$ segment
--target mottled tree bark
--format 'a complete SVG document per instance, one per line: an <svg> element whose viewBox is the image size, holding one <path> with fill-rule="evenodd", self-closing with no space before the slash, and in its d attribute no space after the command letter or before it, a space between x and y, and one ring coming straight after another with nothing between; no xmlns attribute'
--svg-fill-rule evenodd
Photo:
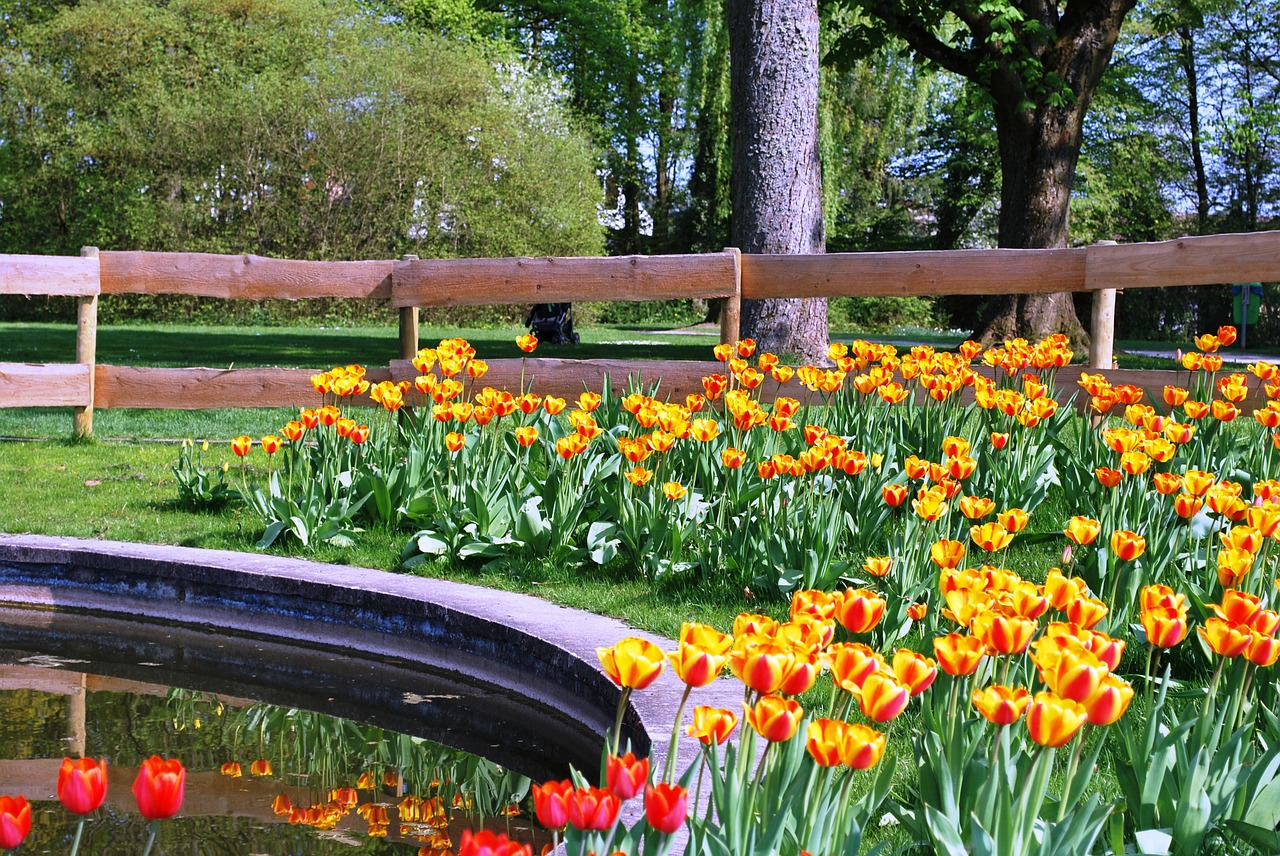
<svg viewBox="0 0 1280 856"><path fill-rule="evenodd" d="M807 254L825 251L818 133L819 57L817 0L729 0L726 13L730 38L733 135L731 240L745 253ZM825 299L744 300L742 311L742 335L754 338L763 351L794 353L814 363L827 360L827 309Z"/></svg>

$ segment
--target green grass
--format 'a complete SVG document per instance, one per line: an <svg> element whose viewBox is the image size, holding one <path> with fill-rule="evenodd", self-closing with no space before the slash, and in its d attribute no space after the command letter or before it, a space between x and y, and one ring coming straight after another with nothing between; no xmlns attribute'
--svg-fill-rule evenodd
<svg viewBox="0 0 1280 856"><path fill-rule="evenodd" d="M196 513L178 506L171 468L179 451L175 443L42 441L0 442L0 531L166 544L253 552L261 530L261 522L242 508ZM642 579L598 570L572 570L546 563L527 563L486 570L446 561L417 568L414 573L536 595L559 604L620 618L642 629L677 637L682 621L700 620L728 629L740 610L767 611L780 617L785 611L783 604L748 601L742 591L679 584L653 585ZM391 570L398 568L400 552L411 533L376 528L361 533L353 547L344 549L324 545L306 557L326 562ZM225 446L211 447L205 464L215 468L225 461L232 465L232 482L238 482L233 456Z"/></svg>

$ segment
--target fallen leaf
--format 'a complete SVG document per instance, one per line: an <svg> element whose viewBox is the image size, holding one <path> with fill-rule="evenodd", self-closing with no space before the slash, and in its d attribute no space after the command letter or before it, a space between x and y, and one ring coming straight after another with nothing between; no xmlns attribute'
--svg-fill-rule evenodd
<svg viewBox="0 0 1280 856"><path fill-rule="evenodd" d="M96 480L87 480L84 482L84 486L89 487L95 487L100 485L102 481Z"/></svg>

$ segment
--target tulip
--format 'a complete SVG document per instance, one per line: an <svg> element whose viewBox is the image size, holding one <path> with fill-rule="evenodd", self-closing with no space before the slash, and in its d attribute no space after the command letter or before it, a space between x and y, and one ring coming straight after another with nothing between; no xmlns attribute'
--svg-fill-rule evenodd
<svg viewBox="0 0 1280 856"><path fill-rule="evenodd" d="M1113 554L1123 561L1133 561L1144 554L1146 546L1146 539L1134 532L1127 530L1116 530L1112 535L1110 545Z"/></svg>
<svg viewBox="0 0 1280 856"><path fill-rule="evenodd" d="M822 718L810 723L807 730L806 750L819 766L833 767L842 764L842 749L848 733L849 723L838 720Z"/></svg>
<svg viewBox="0 0 1280 856"><path fill-rule="evenodd" d="M1028 731L1032 739L1038 744L1054 748L1063 746L1073 738L1088 719L1086 709L1077 702L1061 698L1053 693L1045 691L1036 694L1028 708L1026 715Z"/></svg>
<svg viewBox="0 0 1280 856"><path fill-rule="evenodd" d="M669 500L677 500L682 498L686 495L687 490L683 485L678 482L672 481L664 483L663 488L664 496Z"/></svg>
<svg viewBox="0 0 1280 856"><path fill-rule="evenodd" d="M677 784L664 783L647 787L645 794L645 812L646 820L653 829L664 834L672 834L683 825L687 816L687 807L688 795L686 789Z"/></svg>
<svg viewBox="0 0 1280 856"><path fill-rule="evenodd" d="M244 457L248 455L252 448L252 438L246 435L241 435L231 440L231 448L234 454L239 457Z"/></svg>
<svg viewBox="0 0 1280 856"><path fill-rule="evenodd" d="M892 674L877 671L866 678L862 685L859 697L861 709L864 715L876 722L882 723L894 719L906 708L911 696L909 688Z"/></svg>
<svg viewBox="0 0 1280 856"><path fill-rule="evenodd" d="M907 614L910 619L914 621L921 621L928 615L928 606L926 603L918 602L909 605L907 609Z"/></svg>
<svg viewBox="0 0 1280 856"><path fill-rule="evenodd" d="M1132 686L1127 682L1112 674L1108 674L1094 694L1083 702L1090 723L1097 726L1113 725L1125 713L1134 693Z"/></svg>
<svg viewBox="0 0 1280 856"><path fill-rule="evenodd" d="M1008 616L989 610L976 614L972 623L972 633L994 652L1003 655L1022 653L1027 647L1037 628L1036 622L1016 616Z"/></svg>
<svg viewBox="0 0 1280 856"><path fill-rule="evenodd" d="M892 663L894 673L898 680L908 687L911 696L917 696L924 692L935 680L937 673L937 666L934 660L907 649L900 649L895 653Z"/></svg>
<svg viewBox="0 0 1280 856"><path fill-rule="evenodd" d="M1100 622L1108 614L1109 609L1103 601L1090 597L1079 597L1068 603L1065 611L1068 618L1071 622L1085 628L1090 629Z"/></svg>
<svg viewBox="0 0 1280 856"><path fill-rule="evenodd" d="M867 769L877 764L883 754L886 744L886 735L868 726L858 723L849 725L841 745L841 759L844 764L852 769Z"/></svg>
<svg viewBox="0 0 1280 856"><path fill-rule="evenodd" d="M76 760L65 758L60 768L57 783L57 794L64 807L70 812L77 815L85 815L97 809L104 801L107 791L107 766L105 760L95 761L89 757Z"/></svg>
<svg viewBox="0 0 1280 856"><path fill-rule="evenodd" d="M178 759L163 759L154 755L143 761L132 789L140 812L148 820L160 820L174 816L180 810L184 794L186 770Z"/></svg>
<svg viewBox="0 0 1280 856"><path fill-rule="evenodd" d="M622 803L613 792L605 788L588 787L575 790L568 795L568 821L575 829L602 831L610 829L614 824Z"/></svg>
<svg viewBox="0 0 1280 856"><path fill-rule="evenodd" d="M1067 648L1052 664L1041 670L1041 678L1051 690L1064 698L1083 703L1095 694L1108 674L1108 670L1097 657L1084 650Z"/></svg>
<svg viewBox="0 0 1280 856"><path fill-rule="evenodd" d="M468 829L463 831L456 856L532 856L532 845L527 844L522 845L509 839L507 835L486 830L474 834Z"/></svg>
<svg viewBox="0 0 1280 856"><path fill-rule="evenodd" d="M1069 519L1065 532L1066 536L1075 543L1082 546L1090 544L1099 536L1101 527L1099 521L1081 516L1076 516Z"/></svg>
<svg viewBox="0 0 1280 856"><path fill-rule="evenodd" d="M1213 616L1206 620L1203 626L1197 629L1200 636L1214 653L1227 658L1233 658L1245 653L1252 640L1250 628L1226 620L1217 616Z"/></svg>
<svg viewBox="0 0 1280 856"><path fill-rule="evenodd" d="M273 772L272 766L269 760L265 759L259 759L252 762L251 767L251 774L255 776L271 776Z"/></svg>
<svg viewBox="0 0 1280 856"><path fill-rule="evenodd" d="M728 663L733 674L755 692L766 695L778 692L787 676L793 669L797 654L791 646L780 645L770 640L758 641L747 641L736 646L728 655Z"/></svg>
<svg viewBox="0 0 1280 856"><path fill-rule="evenodd" d="M622 756L609 755L606 759L606 785L620 800L625 802L640 793L648 781L650 764L648 758L637 759L631 751Z"/></svg>
<svg viewBox="0 0 1280 856"><path fill-rule="evenodd" d="M930 558L940 569L949 570L958 567L965 553L964 545L960 541L944 539L933 543L930 548Z"/></svg>
<svg viewBox="0 0 1280 856"><path fill-rule="evenodd" d="M943 671L953 676L965 676L973 674L977 669L982 658L986 653L986 646L979 638L958 633L953 633L943 637L938 637L933 640L935 654Z"/></svg>
<svg viewBox="0 0 1280 856"><path fill-rule="evenodd" d="M897 507L903 504L906 498L907 493L905 485L897 484L890 484L882 487L882 496L885 503L891 507Z"/></svg>
<svg viewBox="0 0 1280 856"><path fill-rule="evenodd" d="M29 803L23 796L2 795L0 799L0 848L9 849L15 848L23 841L30 831L31 825L31 811Z"/></svg>
<svg viewBox="0 0 1280 856"><path fill-rule="evenodd" d="M798 701L775 695L763 695L753 708L744 704L747 722L761 737L770 742L785 742L795 734L804 712Z"/></svg>
<svg viewBox="0 0 1280 856"><path fill-rule="evenodd" d="M1023 687L1013 688L1001 685L994 685L985 688L973 690L971 698L974 706L983 717L997 726L1007 726L1020 719L1031 701L1028 691Z"/></svg>
<svg viewBox="0 0 1280 856"><path fill-rule="evenodd" d="M863 568L869 575L880 578L885 577L890 573L892 566L892 557L867 557L864 562Z"/></svg>
<svg viewBox="0 0 1280 856"><path fill-rule="evenodd" d="M220 771L221 775L227 776L231 778L238 778L242 777L242 766L237 762L227 762L221 765Z"/></svg>
<svg viewBox="0 0 1280 856"><path fill-rule="evenodd" d="M1024 509L1014 507L999 513L997 517L998 521L1008 532L1015 533L1022 531L1027 525L1029 521L1029 514Z"/></svg>
<svg viewBox="0 0 1280 856"><path fill-rule="evenodd" d="M516 338L516 343L519 349L526 353L532 353L536 348L539 343L538 337L532 334L526 334Z"/></svg>
<svg viewBox="0 0 1280 856"><path fill-rule="evenodd" d="M843 596L836 602L835 617L849 632L857 634L869 631L882 619L888 603L880 596L866 589L849 589L844 591Z"/></svg>
<svg viewBox="0 0 1280 856"><path fill-rule="evenodd" d="M720 745L726 741L738 722L736 714L729 710L707 706L698 706L694 708L693 723L686 727L686 734L707 745L715 744Z"/></svg>
<svg viewBox="0 0 1280 856"><path fill-rule="evenodd" d="M1251 632L1251 641L1245 652L1245 657L1254 664L1260 667L1269 667L1275 664L1280 657L1280 640L1255 630Z"/></svg>
<svg viewBox="0 0 1280 856"><path fill-rule="evenodd" d="M658 646L651 642L637 637L626 637L610 647L597 647L597 654L609 679L621 687L635 689L645 689L659 676L666 662L665 655Z"/></svg>
<svg viewBox="0 0 1280 856"><path fill-rule="evenodd" d="M291 815L293 808L291 801L287 795L283 794L277 795L272 804L273 812L278 816L287 816Z"/></svg>
<svg viewBox="0 0 1280 856"><path fill-rule="evenodd" d="M999 523L988 522L979 526L973 526L970 530L970 537L974 544L988 552L996 552L1002 550L1009 545L1013 539L1013 535L1005 530Z"/></svg>

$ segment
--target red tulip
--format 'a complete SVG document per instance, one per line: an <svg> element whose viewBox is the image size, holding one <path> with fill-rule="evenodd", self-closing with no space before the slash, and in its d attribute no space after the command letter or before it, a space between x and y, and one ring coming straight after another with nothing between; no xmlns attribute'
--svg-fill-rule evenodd
<svg viewBox="0 0 1280 856"><path fill-rule="evenodd" d="M611 828L616 820L621 804L617 796L607 789L591 787L576 790L568 796L568 821L575 829L603 831Z"/></svg>
<svg viewBox="0 0 1280 856"><path fill-rule="evenodd" d="M4 795L0 799L0 848L9 849L16 847L22 842L29 832L31 827L31 809L25 797Z"/></svg>
<svg viewBox="0 0 1280 856"><path fill-rule="evenodd" d="M141 814L148 820L160 820L176 815L183 801L186 771L178 759L163 759L154 755L143 762L132 789Z"/></svg>
<svg viewBox="0 0 1280 856"><path fill-rule="evenodd" d="M664 834L672 834L684 824L687 814L687 791L680 785L661 783L656 786L646 787L645 802L646 819L651 827Z"/></svg>
<svg viewBox="0 0 1280 856"><path fill-rule="evenodd" d="M549 829L561 829L568 823L568 800L574 789L571 780L560 781L550 780L541 785L534 785L532 789L536 816L540 824Z"/></svg>
<svg viewBox="0 0 1280 856"><path fill-rule="evenodd" d="M107 766L105 760L95 761L90 758L83 758L74 761L65 757L59 771L57 786L57 796L67 810L73 814L84 815L96 810L104 801L107 791Z"/></svg>
<svg viewBox="0 0 1280 856"><path fill-rule="evenodd" d="M606 781L608 789L624 802L639 794L644 788L648 780L650 766L648 758L637 759L633 753L629 752L622 756L610 755L606 760Z"/></svg>
<svg viewBox="0 0 1280 856"><path fill-rule="evenodd" d="M458 856L532 856L532 846L511 841L507 835L485 830L472 834L470 830L464 830L458 847Z"/></svg>

